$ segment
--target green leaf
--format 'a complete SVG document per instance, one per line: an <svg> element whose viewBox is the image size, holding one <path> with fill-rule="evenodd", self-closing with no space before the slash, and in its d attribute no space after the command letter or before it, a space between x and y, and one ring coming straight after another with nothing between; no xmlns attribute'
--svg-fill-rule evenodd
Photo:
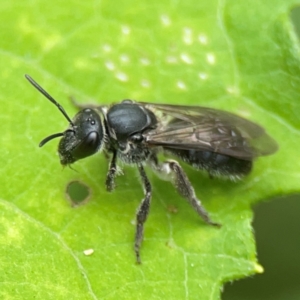
<svg viewBox="0 0 300 300"><path fill-rule="evenodd" d="M290 9L300 2L295 0L243 1L128 1L119 3L112 1L36 1L9 1L1 4L0 58L1 68L1 113L0 157L1 195L0 249L1 253L1 299L182 299L219 299L222 283L263 271L257 261L251 222L253 217L251 207L254 203L278 195L299 192L299 107L299 44L289 19ZM177 195L170 183L162 181L146 169L154 188L151 211L145 226L145 237L141 251L143 265L136 265L133 249L135 212L143 196L135 168L124 167L125 176L117 177L118 189L112 194L106 192L104 184L108 162L100 154L74 164L76 171L68 168L62 170L56 152L57 143L53 141L40 149L37 144L47 135L64 130L68 124L54 106L28 84L24 77L25 72L29 74L63 105L69 115L73 115L76 111L67 98L71 95L81 102L111 103L127 98L162 103L202 105L230 111L262 124L280 145L280 151L275 155L258 159L250 176L238 183L216 179L212 180L205 174L184 166L197 194L215 221L223 223L222 229L213 228L203 223L186 202ZM93 192L88 201L79 206L72 206L66 196L65 190L70 181L80 181ZM95 252L88 257L82 252L92 248Z"/></svg>

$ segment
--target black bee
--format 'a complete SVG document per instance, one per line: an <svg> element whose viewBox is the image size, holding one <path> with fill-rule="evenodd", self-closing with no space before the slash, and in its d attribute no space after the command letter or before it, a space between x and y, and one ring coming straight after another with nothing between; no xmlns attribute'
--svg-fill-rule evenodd
<svg viewBox="0 0 300 300"><path fill-rule="evenodd" d="M136 164L141 178L145 195L138 209L136 216L136 230L134 246L137 263L141 263L140 250L145 222L149 212L152 188L144 169L146 163L157 172L169 176L178 192L190 203L193 208L206 223L216 226L221 226L210 219L208 213L196 196L193 188L186 174L178 162L174 160L158 161L157 154L162 151L167 154L180 159L197 169L205 170L212 176L225 176L231 179L238 179L248 174L251 170L254 157L273 154L277 149L277 144L271 137L267 135L264 129L258 125L228 112L204 107L156 104L137 102L130 100L124 100L120 103L100 106L94 105L76 105L81 109L71 121L63 107L29 76L25 75L29 82L57 107L69 122L69 127L63 132L54 134L47 137L40 142L40 147L54 138L61 137L58 148L61 165L70 165L78 160L102 151L111 156L110 162L106 179L106 189L111 192L115 186L115 178L117 171L117 158L127 164Z"/></svg>

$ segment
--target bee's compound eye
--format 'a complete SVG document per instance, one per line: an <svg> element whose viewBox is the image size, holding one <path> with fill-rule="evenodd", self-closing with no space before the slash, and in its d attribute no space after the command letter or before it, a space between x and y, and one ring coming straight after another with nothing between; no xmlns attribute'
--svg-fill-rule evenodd
<svg viewBox="0 0 300 300"><path fill-rule="evenodd" d="M73 152L73 156L76 160L81 159L85 157L89 156L97 152L100 146L101 142L101 138L97 132L96 131L92 131L94 132L91 132L82 140L80 144L77 145Z"/></svg>

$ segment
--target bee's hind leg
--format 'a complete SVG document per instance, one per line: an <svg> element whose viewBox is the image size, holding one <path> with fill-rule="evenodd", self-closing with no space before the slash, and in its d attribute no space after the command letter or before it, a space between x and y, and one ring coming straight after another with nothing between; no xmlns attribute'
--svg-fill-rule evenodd
<svg viewBox="0 0 300 300"><path fill-rule="evenodd" d="M153 156L150 160L149 163L152 168L159 173L163 175L166 175L171 178L172 182L179 194L185 198L191 205L201 218L207 223L214 226L220 227L221 225L211 220L210 216L201 203L201 202L197 197L193 188L186 174L182 168L177 161L173 160L168 160L162 163L159 163L156 157Z"/></svg>

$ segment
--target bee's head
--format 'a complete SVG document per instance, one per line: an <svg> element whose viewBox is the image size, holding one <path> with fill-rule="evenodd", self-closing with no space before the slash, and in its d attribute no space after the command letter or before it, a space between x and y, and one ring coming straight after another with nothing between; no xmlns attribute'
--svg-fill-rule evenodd
<svg viewBox="0 0 300 300"><path fill-rule="evenodd" d="M70 124L69 128L62 133L62 138L59 143L58 152L60 157L60 161L62 165L67 165L71 164L80 159L90 156L94 154L101 149L102 143L103 145L104 136L102 123L99 114L95 110L89 109L84 109L77 113ZM44 145L51 137L51 136L44 139L40 144L40 146Z"/></svg>
<svg viewBox="0 0 300 300"><path fill-rule="evenodd" d="M39 145L41 147L49 141L58 137L62 137L59 143L58 149L61 165L69 165L80 159L90 156L101 150L105 139L104 126L99 114L95 110L87 108L78 112L72 120L69 117L61 105L58 103L40 86L28 75L25 76L33 86L39 90L45 97L58 107L58 108L69 122L69 128L63 132L50 135L41 141Z"/></svg>

